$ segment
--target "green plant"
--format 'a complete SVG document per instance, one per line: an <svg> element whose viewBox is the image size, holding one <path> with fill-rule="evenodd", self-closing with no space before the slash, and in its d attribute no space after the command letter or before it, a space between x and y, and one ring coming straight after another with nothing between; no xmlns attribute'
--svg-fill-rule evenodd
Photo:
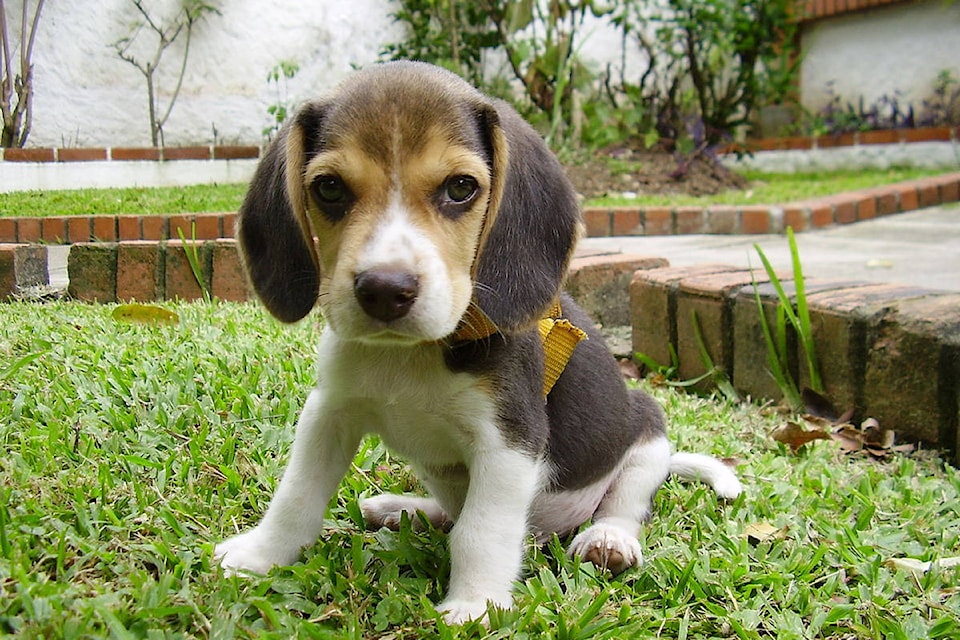
<svg viewBox="0 0 960 640"><path fill-rule="evenodd" d="M196 240L196 223L191 221L191 235L190 239L185 238L183 229L178 227L177 231L184 248L184 252L193 275L201 291L204 300L209 303L213 301L210 285L206 280L200 254L200 246Z"/></svg>
<svg viewBox="0 0 960 640"><path fill-rule="evenodd" d="M705 342L700 321L697 312L693 311L691 316L692 326L699 356L703 365L705 372L698 376L684 380L679 380L679 360L673 344L669 344L670 364L661 364L651 357L639 352L634 354L634 358L646 367L648 371L654 373L658 381L667 386L679 389L690 389L698 387L701 383L708 382L714 386L728 402L737 403L741 400L725 371L720 367L716 365L710 354Z"/></svg>
<svg viewBox="0 0 960 640"><path fill-rule="evenodd" d="M293 110L293 104L288 95L288 81L295 77L299 70L299 65L290 61L281 61L271 68L266 78L268 86L272 86L275 94L275 102L267 107L267 112L272 120L271 124L262 130L263 136L269 140L276 134Z"/></svg>
<svg viewBox="0 0 960 640"><path fill-rule="evenodd" d="M777 294L776 321L772 329L769 324L756 280L753 281L754 293L761 325L767 347L768 366L789 405L798 410L803 407L800 390L790 371L791 352L787 332L788 325L797 337L805 362L811 389L822 395L823 389L806 294L805 283L798 249L792 227L787 227L787 234L792 264L794 291L794 300L786 292L778 275L759 245L753 244L762 262L766 273Z"/></svg>
<svg viewBox="0 0 960 640"><path fill-rule="evenodd" d="M6 8L4 2L0 0L0 116L2 123L0 130L0 147L23 147L26 143L32 123L33 74L32 55L44 0L37 0L31 19L28 0L21 0L19 52L19 67L15 72L12 56L17 47L13 45L8 25Z"/></svg>
<svg viewBox="0 0 960 640"><path fill-rule="evenodd" d="M151 143L154 147L164 145L163 127L169 118L180 92L186 71L194 27L211 13L220 13L216 6L203 0L179 0L180 4L174 17L168 20L161 20L145 6L144 0L130 0L139 15L138 21L130 34L114 42L112 46L119 57L136 68L144 77L146 84ZM156 85L156 75L165 51L182 35L186 36L175 88L170 92L165 111L161 109L159 91ZM155 42L152 56L144 57L134 52L135 43L145 28Z"/></svg>
<svg viewBox="0 0 960 640"><path fill-rule="evenodd" d="M389 59L415 59L433 63L459 74L477 87L483 87L486 83L484 71L484 51L498 46L498 37L488 15L478 3L467 3L450 0L398 0L399 7L391 16L407 27L407 38L399 42L386 45L380 55Z"/></svg>

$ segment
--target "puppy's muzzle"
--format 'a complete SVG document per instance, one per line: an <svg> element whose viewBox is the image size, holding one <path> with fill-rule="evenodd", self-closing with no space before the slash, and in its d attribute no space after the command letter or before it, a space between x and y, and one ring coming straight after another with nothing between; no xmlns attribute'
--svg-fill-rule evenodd
<svg viewBox="0 0 960 640"><path fill-rule="evenodd" d="M357 275L354 280L354 294L359 304L366 314L375 319L384 322L394 321L407 315L419 295L419 280L417 276L399 268L379 268L365 271Z"/></svg>

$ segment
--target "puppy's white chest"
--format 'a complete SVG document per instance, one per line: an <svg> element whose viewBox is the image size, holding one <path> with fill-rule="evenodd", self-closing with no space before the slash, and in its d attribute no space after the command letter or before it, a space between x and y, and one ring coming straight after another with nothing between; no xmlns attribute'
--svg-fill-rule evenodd
<svg viewBox="0 0 960 640"><path fill-rule="evenodd" d="M412 462L434 465L451 465L465 462L468 449L480 432L493 428L493 400L481 387L479 378L469 374L451 372L445 365L440 347L424 346L414 347L374 346L342 341L328 330L321 341L319 356L320 387L328 406L343 422L343 427L361 433L375 433L381 436L388 447Z"/></svg>

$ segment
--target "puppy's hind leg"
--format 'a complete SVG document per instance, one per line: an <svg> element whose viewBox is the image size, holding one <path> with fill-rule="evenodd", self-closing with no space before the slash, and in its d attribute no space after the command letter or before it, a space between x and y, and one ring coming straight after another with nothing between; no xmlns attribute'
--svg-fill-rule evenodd
<svg viewBox="0 0 960 640"><path fill-rule="evenodd" d="M593 516L593 524L575 537L570 546L568 552L615 574L642 563L642 551L637 539L642 523L650 518L654 495L669 474L670 445L666 437L634 444L626 455L623 468L615 478Z"/></svg>
<svg viewBox="0 0 960 640"><path fill-rule="evenodd" d="M662 412L648 396L638 392L632 394L631 419L644 421L640 437L625 454L621 468L595 512L592 525L574 538L567 552L616 574L642 563L642 551L637 539L641 526L651 515L654 496L669 474L671 461L671 446L665 434L665 420Z"/></svg>
<svg viewBox="0 0 960 640"><path fill-rule="evenodd" d="M435 499L406 494L382 494L361 500L360 507L364 520L368 528L374 529L385 527L394 531L399 530L403 513L409 517L414 530L422 529L422 523L417 514L422 513L430 524L437 529L448 530L452 524L452 520L443 510Z"/></svg>
<svg viewBox="0 0 960 640"><path fill-rule="evenodd" d="M670 464L670 473L688 481L701 481L711 486L720 498L731 500L737 498L742 491L742 486L735 474L727 465L713 457L701 454L681 452L673 453Z"/></svg>

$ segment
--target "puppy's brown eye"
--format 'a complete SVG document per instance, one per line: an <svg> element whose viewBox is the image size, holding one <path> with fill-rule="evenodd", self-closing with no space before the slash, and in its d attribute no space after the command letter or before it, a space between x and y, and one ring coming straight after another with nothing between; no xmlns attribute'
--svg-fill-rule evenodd
<svg viewBox="0 0 960 640"><path fill-rule="evenodd" d="M342 181L339 177L331 176L320 176L313 182L312 187L313 193L319 202L328 203L334 203L342 201L346 194L346 189Z"/></svg>
<svg viewBox="0 0 960 640"><path fill-rule="evenodd" d="M470 176L462 175L457 175L447 179L445 183L445 191L447 196L452 202L459 203L463 203L472 198L478 192L478 185L476 180Z"/></svg>
<svg viewBox="0 0 960 640"><path fill-rule="evenodd" d="M310 186L310 192L318 207L329 219L336 221L344 217L353 202L353 195L340 177L332 175L322 175L313 180Z"/></svg>

